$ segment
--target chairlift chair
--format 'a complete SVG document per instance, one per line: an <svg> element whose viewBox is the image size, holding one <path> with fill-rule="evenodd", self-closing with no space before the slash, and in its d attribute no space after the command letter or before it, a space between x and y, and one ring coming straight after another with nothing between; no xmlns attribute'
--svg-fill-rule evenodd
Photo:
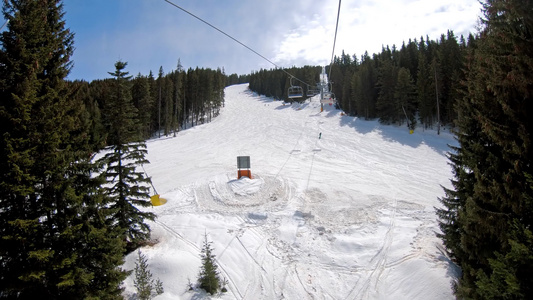
<svg viewBox="0 0 533 300"><path fill-rule="evenodd" d="M294 99L295 98L302 98L304 94L303 88L300 86L294 85L292 84L292 80L293 78L291 76L290 83L291 81L291 85L288 89L288 98Z"/></svg>
<svg viewBox="0 0 533 300"><path fill-rule="evenodd" d="M318 89L314 88L311 89L310 87L307 91L307 95L308 97L312 97L319 94L321 92Z"/></svg>
<svg viewBox="0 0 533 300"><path fill-rule="evenodd" d="M288 90L288 98L299 98L303 97L303 91L302 87L298 86L290 86Z"/></svg>

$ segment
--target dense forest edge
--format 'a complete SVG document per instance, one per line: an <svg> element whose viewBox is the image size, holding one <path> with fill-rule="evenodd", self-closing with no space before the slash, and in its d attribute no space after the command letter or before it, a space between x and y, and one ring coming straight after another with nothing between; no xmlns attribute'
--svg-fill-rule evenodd
<svg viewBox="0 0 533 300"><path fill-rule="evenodd" d="M460 94L461 85L464 80L464 65L469 49L476 39L476 35L470 34L466 39L461 35L458 39L451 30L435 41L422 37L403 43L399 49L395 45L383 47L381 52L371 56L366 52L360 57L343 53L339 56L335 56L331 64L325 67L327 74L331 74L331 88L337 98L337 106L350 116L356 116L366 119L378 119L385 124L407 125L412 130L418 125L425 129L432 128L438 129L441 125L452 125L457 116L454 106ZM258 93L278 99L293 100L288 98L287 91L291 84L289 76L279 68L269 70L261 70L250 75L250 89ZM298 82L304 90L304 95L311 89L315 89L319 82L320 66L305 66L301 68L294 67L285 70L305 83Z"/></svg>
<svg viewBox="0 0 533 300"><path fill-rule="evenodd" d="M153 74L129 76L127 82L131 96L131 101L136 110L136 117L138 121L138 134L144 139L163 136L175 135L181 130L209 122L220 113L220 108L224 106L224 89L227 85L228 78L220 68L216 70L199 68L189 68L186 72L178 59L177 69L165 74L161 66L156 78ZM89 124L91 141L95 152L107 145L107 137L109 118L113 118L112 114L105 110L108 105L110 92L113 88L115 79L109 78L89 82L83 81L68 82L74 97L83 103L87 113L87 120Z"/></svg>
<svg viewBox="0 0 533 300"><path fill-rule="evenodd" d="M222 69L184 68L178 58L176 69L167 73L160 67L157 75L129 75L126 62L119 61L109 68L109 78L91 81L70 81L66 79L73 65L74 35L65 25L62 1L5 0L1 12L9 22L0 37L0 299L122 299L123 280L131 273L122 269L125 255L150 242L150 229L146 222L157 217L138 208L150 205L150 179L138 168L147 163L145 142L148 138L175 135L187 128L212 121L224 105L224 87L248 81L251 91L281 100L288 100L287 90L291 83L285 72L277 69L262 70L246 75L226 75ZM458 299L529 299L533 297L533 148L532 144L533 76L533 2L529 0L485 0L483 5L479 33L457 38L451 30L435 41L421 37L402 44L400 48L384 46L379 54L337 55L327 70L338 105L347 115L408 127L440 130L442 125L451 125L459 143L448 154L453 174L451 189L444 188L445 195L435 209L447 257L463 271L452 288ZM306 66L284 69L309 84L305 90L318 81L321 66ZM103 149L105 156L94 156Z"/></svg>

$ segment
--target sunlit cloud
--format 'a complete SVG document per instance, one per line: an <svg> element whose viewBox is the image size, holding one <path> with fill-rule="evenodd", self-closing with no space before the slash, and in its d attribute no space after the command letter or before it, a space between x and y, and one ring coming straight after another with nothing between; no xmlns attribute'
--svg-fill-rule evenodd
<svg viewBox="0 0 533 300"><path fill-rule="evenodd" d="M406 1L374 0L376 1L342 1L335 51L335 55L340 55L343 50L348 54L360 56L367 50L370 54L380 52L382 47L387 45L400 47L403 42L428 37L433 40L438 39L440 35L452 30L456 36L474 33L478 18L480 14L480 5L477 0L445 1ZM315 16L313 20L284 35L284 39L281 43L275 56L276 61L284 65L290 65L298 63L317 64L321 65L330 63L335 27L337 2L332 0L324 10L327 14Z"/></svg>

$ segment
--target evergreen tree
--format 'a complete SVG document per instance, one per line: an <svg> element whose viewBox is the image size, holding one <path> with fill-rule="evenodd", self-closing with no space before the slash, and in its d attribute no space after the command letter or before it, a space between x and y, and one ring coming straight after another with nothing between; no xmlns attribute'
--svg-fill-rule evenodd
<svg viewBox="0 0 533 300"><path fill-rule="evenodd" d="M408 68L413 78L413 80L415 83L418 79L417 75L417 71L419 67L418 54L419 53L418 48L417 40L412 41L409 38L409 42L407 46L407 55L409 58L409 65L405 68Z"/></svg>
<svg viewBox="0 0 533 300"><path fill-rule="evenodd" d="M349 107L347 102L345 101L343 93L344 81L344 77L342 72L342 68L337 64L333 64L331 71L331 78L327 78L332 83L330 87L330 92L334 93L337 103L343 104L347 107L342 107L342 109L348 111ZM350 87L349 80L346 84L348 88ZM349 97L349 93L345 96Z"/></svg>
<svg viewBox="0 0 533 300"><path fill-rule="evenodd" d="M380 76L378 80L379 91L379 95L377 99L376 108L378 112L380 118L380 122L387 123L392 123L398 121L398 117L401 113L401 107L397 105L394 100L395 87L396 85L398 72L396 67L392 63L392 61L387 57L382 63L380 70Z"/></svg>
<svg viewBox="0 0 533 300"><path fill-rule="evenodd" d="M158 112L159 104L158 100L159 94L159 90L157 86L157 82L154 76L152 70L147 77L149 88L149 92L151 100L150 102L151 104L150 108L151 116L150 124L149 128L150 128L149 132L151 136L158 131Z"/></svg>
<svg viewBox="0 0 533 300"><path fill-rule="evenodd" d="M157 89L155 94L156 100L155 102L157 106L156 112L157 119L157 123L156 121L157 127L158 137L161 137L162 121L162 110L163 102L162 98L163 96L164 74L162 66L160 66L158 74L158 77L156 81L156 87Z"/></svg>
<svg viewBox="0 0 533 300"><path fill-rule="evenodd" d="M362 67L359 72L357 72L352 76L351 81L352 96L350 97L354 99L354 104L355 108L354 110L355 114L354 115L358 114L365 117L366 110L366 106L364 100L366 95L365 95L362 87L363 85L362 80L363 74Z"/></svg>
<svg viewBox="0 0 533 300"><path fill-rule="evenodd" d="M199 90L199 101L200 99L199 108L199 120L202 124L210 120L208 120L212 105L214 92L212 76L207 70L201 69L202 70L197 70L199 74L200 84L201 88Z"/></svg>
<svg viewBox="0 0 533 300"><path fill-rule="evenodd" d="M139 124L137 120L138 113L132 102L128 72L124 72L127 63L119 61L115 65L116 71L108 74L115 76L114 85L110 96L107 100L106 117L109 135L108 140L108 152L100 161L106 168L102 175L107 179L108 184L105 188L110 199L110 206L114 213L109 223L122 232L122 236L127 245L128 252L136 248L150 237L150 228L144 221L145 219L152 220L156 217L153 213L140 211L138 206L145 207L152 206L148 195L150 179L137 169L148 162L145 156L147 152L145 143L141 140L139 132Z"/></svg>
<svg viewBox="0 0 533 300"><path fill-rule="evenodd" d="M162 286L162 282L158 279L154 282L152 274L148 267L146 256L142 254L140 250L138 252L138 258L135 264L134 274L135 276L134 285L137 290L137 295L138 299L143 300L147 300L152 299L152 297L163 293L164 291Z"/></svg>
<svg viewBox="0 0 533 300"><path fill-rule="evenodd" d="M82 101L84 110L83 127L89 129L89 142L94 154L105 147L105 143L107 136L102 120L101 110L100 106L92 94L90 85L86 82L73 82L74 86L79 85L79 87L74 87L77 92L74 96Z"/></svg>
<svg viewBox="0 0 533 300"><path fill-rule="evenodd" d="M377 80L377 73L373 65L373 60L369 57L366 51L361 60L361 64L352 78L352 92L355 103L355 114L368 119L375 117L375 110L377 94L376 86Z"/></svg>
<svg viewBox="0 0 533 300"><path fill-rule="evenodd" d="M420 51L418 61L419 59L418 68L417 95L419 116L421 122L425 128L432 127L434 121L434 117L436 113L436 104L435 87L434 80L435 82L434 74L431 74L430 67L426 55L424 51Z"/></svg>
<svg viewBox="0 0 533 300"><path fill-rule="evenodd" d="M198 72L198 68L195 69L189 68L187 75L187 107L188 111L187 115L187 119L189 119L191 123L191 126L198 122L199 108L199 98L200 82Z"/></svg>
<svg viewBox="0 0 533 300"><path fill-rule="evenodd" d="M0 232L0 298L35 299L65 299L98 297L117 298L120 294L119 286L126 274L117 267L122 263L122 251L120 242L103 221L107 212L101 204L105 197L99 191L100 180L91 176L98 168L88 160L92 150L87 141L87 129L83 127L83 103L74 98L64 79L70 70L73 47L73 34L66 28L63 19L63 5L58 1L46 1L12 0L4 1L3 12L5 18L9 21L8 30L1 34L0 69Z"/></svg>
<svg viewBox="0 0 533 300"><path fill-rule="evenodd" d="M132 92L132 96L133 102L138 112L138 118L140 127L141 137L144 139L151 137L151 124L153 100L150 94L150 88L148 78L139 74L133 81Z"/></svg>
<svg viewBox="0 0 533 300"><path fill-rule="evenodd" d="M344 78L341 92L344 105L344 110L347 114L354 115L355 115L356 109L355 101L352 98L353 93L352 88L352 84L351 86L350 81L353 77L353 73L350 71L352 70L346 70Z"/></svg>
<svg viewBox="0 0 533 300"><path fill-rule="evenodd" d="M460 101L459 120L459 148L451 161L456 177L453 182L456 191L448 191L443 201L445 209L438 211L447 248L463 270L457 289L457 297L462 298L485 299L527 299L533 297L533 235L531 229L533 222L533 195L531 187L532 161L532 140L530 135L533 125L530 114L533 110L533 22L531 18L533 3L523 0L490 0L483 4L484 17L482 30L476 48L468 62L466 78L466 96Z"/></svg>
<svg viewBox="0 0 533 300"><path fill-rule="evenodd" d="M415 116L416 112L416 88L413 83L408 69L404 68L400 68L394 94L395 103L400 107L404 115L407 119L408 125L410 129L414 129L416 126L416 120ZM403 117L398 116L398 121L402 124Z"/></svg>
<svg viewBox="0 0 533 300"><path fill-rule="evenodd" d="M441 105L441 118L446 122L450 122L454 120L455 116L454 108L455 100L457 96L456 92L460 74L462 71L462 55L456 38L452 31L448 31L446 35L442 34L438 51L438 67L440 71L436 72L440 75L438 84L439 94L439 101Z"/></svg>
<svg viewBox="0 0 533 300"><path fill-rule="evenodd" d="M207 238L207 234L206 232L204 243L202 249L202 265L199 274L198 280L200 288L213 295L218 291L221 285L221 281L219 276L218 267L215 261L215 256L213 253L212 242L209 242Z"/></svg>
<svg viewBox="0 0 533 300"><path fill-rule="evenodd" d="M451 147L452 151L448 155L454 176L452 180L453 189L444 188L446 196L440 200L444 207L436 209L439 220L439 226L444 234L438 235L442 238L445 245L451 258L460 265L467 259L467 255L461 244L461 239L464 233L461 223L465 215L465 206L467 198L472 194L476 178L474 172L478 163L478 152L484 148L479 146L479 143L484 141L485 137L482 134L480 125L472 116L474 109L471 102L462 100L457 102L456 110L459 112L457 123L457 137L460 147ZM469 74L474 74L473 70L474 56L473 54L476 49L476 45L471 43L465 71ZM463 89L464 97L467 98L467 91Z"/></svg>
<svg viewBox="0 0 533 300"><path fill-rule="evenodd" d="M183 104L184 97L183 96L183 79L184 75L183 68L180 61L179 59L176 71L172 74L173 80L173 85L174 89L173 93L174 103L174 112L172 118L172 126L174 133L174 137L179 130L180 124L179 120L180 120Z"/></svg>
<svg viewBox="0 0 533 300"><path fill-rule="evenodd" d="M218 68L216 72L215 81L215 104L217 108L217 112L214 116L218 116L218 112L220 107L224 107L225 103L225 94L224 89L226 86L226 76L224 73L223 69L221 70Z"/></svg>
<svg viewBox="0 0 533 300"><path fill-rule="evenodd" d="M108 226L106 220L112 215L112 211L107 207L108 200L101 187L104 183L103 178L92 175L101 172L101 167L91 162L79 160L75 165L76 169L69 175L72 179L71 186L74 190L79 190L78 194L85 193L77 199L79 206L71 212L79 217L70 222L70 227L64 231L76 239L61 240L55 251L69 254L68 260L62 260L62 264L70 260L74 270L62 276L63 282L61 286L63 290L60 298L67 299L81 298L94 299L122 299L121 294L123 290L122 283L129 273L120 268L124 261L123 253L125 246L120 232Z"/></svg>
<svg viewBox="0 0 533 300"><path fill-rule="evenodd" d="M412 61L413 57L412 59L404 40L400 49L399 54L398 62L398 67L403 68L410 69L411 67L416 65L415 62L417 61ZM413 41L409 40L409 44L413 43L411 42Z"/></svg>
<svg viewBox="0 0 533 300"><path fill-rule="evenodd" d="M162 84L163 82L161 94L162 107L162 125L164 129L164 135L167 136L173 131L172 124L172 115L174 110L173 107L174 103L173 96L173 82L171 77L171 74L167 74L167 76L163 77Z"/></svg>

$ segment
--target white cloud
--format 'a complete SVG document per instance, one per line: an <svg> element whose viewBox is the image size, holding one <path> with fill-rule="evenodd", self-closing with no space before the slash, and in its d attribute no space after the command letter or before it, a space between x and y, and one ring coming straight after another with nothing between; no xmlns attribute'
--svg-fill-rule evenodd
<svg viewBox="0 0 533 300"><path fill-rule="evenodd" d="M453 30L456 35L465 34L475 31L475 27L480 11L480 6L477 0L428 1L426 0L404 1L377 0L373 1L342 1L335 53L338 56L343 50L349 54L360 56L367 50L370 54L380 52L383 45L401 45L403 41L429 36L430 39L438 39L441 34L446 34L447 30ZM275 61L283 65L302 64L326 64L330 62L337 12L338 2L331 0L323 10L323 14L313 16L313 20L302 25L285 35L275 55Z"/></svg>

